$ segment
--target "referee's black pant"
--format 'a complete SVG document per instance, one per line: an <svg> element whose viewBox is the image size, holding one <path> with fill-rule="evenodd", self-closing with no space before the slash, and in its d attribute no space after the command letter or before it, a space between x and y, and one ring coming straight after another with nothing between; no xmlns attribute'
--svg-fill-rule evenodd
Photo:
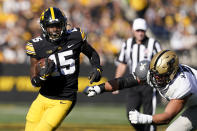
<svg viewBox="0 0 197 131"><path fill-rule="evenodd" d="M142 105L143 112L144 114L148 114L152 115L155 111L156 107L156 90L149 86L145 85L140 85L128 89L127 94L127 113L127 118L129 115L129 111L135 109L139 111ZM145 124L146 125L140 124L132 124L132 125L136 130L137 131L156 131L156 127L155 125ZM129 122L130 124L130 121Z"/></svg>

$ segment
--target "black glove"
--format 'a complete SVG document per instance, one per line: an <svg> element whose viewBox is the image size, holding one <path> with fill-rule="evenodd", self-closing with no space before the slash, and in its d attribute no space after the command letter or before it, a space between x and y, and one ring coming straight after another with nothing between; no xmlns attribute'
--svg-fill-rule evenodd
<svg viewBox="0 0 197 131"><path fill-rule="evenodd" d="M55 63L51 60L50 60L47 58L45 58L45 65L46 66L40 67L40 71L38 75L39 75L41 80L46 80L47 78L48 77L49 77L54 70L55 68Z"/></svg>
<svg viewBox="0 0 197 131"><path fill-rule="evenodd" d="M42 82L42 80L38 77L40 76L36 76L32 78L31 81L32 85L35 87L40 87Z"/></svg>
<svg viewBox="0 0 197 131"><path fill-rule="evenodd" d="M96 82L100 81L102 73L102 68L100 67L94 67L91 72L89 77L90 81L90 84L94 83L92 82Z"/></svg>

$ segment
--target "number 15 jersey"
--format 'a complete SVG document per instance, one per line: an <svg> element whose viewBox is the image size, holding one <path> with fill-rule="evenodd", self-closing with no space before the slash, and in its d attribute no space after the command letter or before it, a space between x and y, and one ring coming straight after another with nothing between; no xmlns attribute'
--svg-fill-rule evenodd
<svg viewBox="0 0 197 131"><path fill-rule="evenodd" d="M86 41L86 37L84 33L79 30L81 29L75 28L71 30L68 30L64 35L66 36L60 41L62 42L54 44L46 40L46 38L42 35L37 37L29 41L26 45L26 52L28 56L35 58L38 60L42 58L46 58L48 57L55 62L56 68L55 66L55 70L50 77L49 77L41 84L40 93L41 94L49 98L56 99L63 99L74 100L78 89L78 79L80 62L79 57L81 52L83 52L84 54L83 48L86 46L90 46ZM90 53L86 53L85 51L85 54L92 54ZM87 51L89 50L84 50Z"/></svg>

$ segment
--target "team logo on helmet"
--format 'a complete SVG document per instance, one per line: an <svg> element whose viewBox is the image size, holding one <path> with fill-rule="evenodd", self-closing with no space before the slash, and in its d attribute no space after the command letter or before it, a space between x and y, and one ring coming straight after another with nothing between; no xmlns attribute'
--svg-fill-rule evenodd
<svg viewBox="0 0 197 131"><path fill-rule="evenodd" d="M144 61L141 61L138 63L134 73L136 77L138 77L140 80L145 81L147 77L147 74L149 69L150 61L146 60L142 60Z"/></svg>

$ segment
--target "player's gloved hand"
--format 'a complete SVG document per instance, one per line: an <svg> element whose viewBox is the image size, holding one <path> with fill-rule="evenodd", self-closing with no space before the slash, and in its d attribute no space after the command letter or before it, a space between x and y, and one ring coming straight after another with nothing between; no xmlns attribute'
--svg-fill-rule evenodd
<svg viewBox="0 0 197 131"><path fill-rule="evenodd" d="M133 124L151 124L152 122L152 116L150 115L148 115L140 113L136 110L133 110L129 112L129 119L132 125Z"/></svg>
<svg viewBox="0 0 197 131"><path fill-rule="evenodd" d="M95 85L96 86L88 86L84 89L83 93L89 97L92 97L101 93L101 88L99 86Z"/></svg>
<svg viewBox="0 0 197 131"><path fill-rule="evenodd" d="M39 74L38 74L41 80L46 80L54 70L55 68L55 64L51 59L49 62L48 58L45 58L45 65L42 67L40 67L40 71Z"/></svg>
<svg viewBox="0 0 197 131"><path fill-rule="evenodd" d="M90 84L94 83L92 82L96 82L100 81L102 74L102 68L100 67L94 67L91 72L89 77L90 81Z"/></svg>
<svg viewBox="0 0 197 131"><path fill-rule="evenodd" d="M32 78L31 81L32 85L35 87L40 87L42 82L42 80L38 77L40 76L36 76Z"/></svg>

